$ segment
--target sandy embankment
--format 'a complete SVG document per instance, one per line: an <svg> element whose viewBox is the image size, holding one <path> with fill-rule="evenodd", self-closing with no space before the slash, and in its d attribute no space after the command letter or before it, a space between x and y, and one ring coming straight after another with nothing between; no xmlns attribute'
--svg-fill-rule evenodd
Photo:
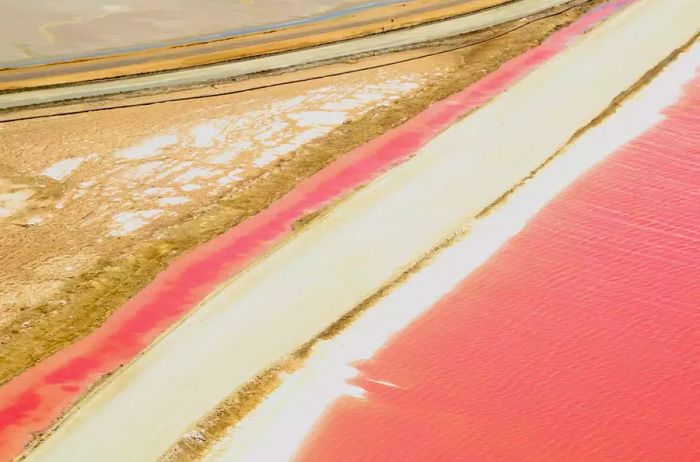
<svg viewBox="0 0 700 462"><path fill-rule="evenodd" d="M323 372L338 371L336 384L323 374L295 378L298 383L305 379L308 393L269 403L267 425L250 426L236 436L218 462L274 460L354 462L359 460L416 462L456 460L501 461L661 461L694 462L700 459L700 403L695 398L700 375L700 314L698 307L700 264L698 197L700 185L700 41L696 43L608 118L585 134L505 201L507 210L499 208L479 222L482 246L511 225L514 216L522 229L469 277L466 268L478 251L478 242L469 253L466 241L444 253L461 253L462 259L447 256L439 262L443 276L456 284L446 296L423 302L426 314L359 363L351 355L327 366L315 364ZM342 396L328 409L295 458L279 451L298 427L290 412L294 407L322 407L317 398L334 393ZM415 300L444 282L435 273L431 281L418 281L398 299L382 306L400 316L422 305ZM339 342L330 352L342 352L343 347L364 353L365 339L356 333L355 342ZM350 372L353 389L341 379ZM304 425L306 415L298 409L296 414ZM363 326L371 337L376 326ZM288 422L284 430L272 424Z"/></svg>
<svg viewBox="0 0 700 462"><path fill-rule="evenodd" d="M421 49L281 76L224 85L215 89L180 92L181 100L155 104L151 97L67 106L76 113L55 118L53 109L21 113L31 118L0 124L5 163L0 168L2 203L0 254L4 264L0 271L0 382L5 382L29 366L90 332L155 276L172 258L254 215L304 179L352 148L382 134L432 103L464 88L539 41L586 10L584 6L531 24L485 43L446 53L439 52L491 36L498 29ZM308 81L284 85L290 77ZM137 106L122 108L109 105L127 103ZM324 72L341 75L322 79ZM423 59L425 53L440 53ZM279 159L264 165L274 155Z"/></svg>
<svg viewBox="0 0 700 462"><path fill-rule="evenodd" d="M374 177L390 165L407 158L455 117L479 106L562 49L575 37L603 18L599 12L547 40L546 53L539 49L516 59L467 90L461 90L589 9L589 4L546 15L434 44L430 48L325 67L302 73L310 78L297 84L281 85L300 73L223 86L215 93L202 89L180 93L185 98L153 105L153 96L124 101L135 106L105 106L99 101L72 106L77 112L54 118L54 110L32 110L30 119L8 123L19 147L43 148L40 156L22 151L18 170L36 185L38 170L61 176L58 203L47 202L48 214L42 222L30 218L41 209L32 196L25 213L6 219L5 248L11 256L31 256L24 265L3 267L6 275L16 280L18 289L34 284L32 294L39 297L39 304L17 307L22 315L4 326L0 338L3 377L9 377L93 329L173 257L202 241L206 241L261 210L298 183L356 145L375 138L432 103L459 91L455 96L428 111L432 129L427 132L422 121L420 133L389 133L359 150L374 159L386 158L358 177L349 171L350 184L343 180L344 189L333 185L315 206L304 205L287 218L279 236L243 260L248 262L298 227L293 222ZM106 142L121 141L132 155L159 147L133 143L139 133L162 136L164 127L176 131L179 141L164 156L190 173L213 173L207 159L216 159L216 168L236 169L264 152L263 148L233 158L224 150L232 137L256 138L268 129L256 133L225 122L249 106L276 107L280 102L269 97L277 89L299 97L293 112L302 111L309 103L334 106L334 110L367 109L359 103L377 106L359 118L354 110L349 121L279 159L260 174L223 190L222 194L211 194L221 183L208 177L194 184L178 185L179 171L164 175L158 169L120 189L127 201L99 202L117 215L143 200L142 192L157 193L151 200L172 206L167 216L160 216L126 236L102 239L99 233L94 241L83 229L85 214L94 213L94 194L118 185L124 178L120 175L103 175L118 184L84 183L78 179L102 165L106 171L116 151ZM120 309L95 331L3 387L0 396L0 455L17 453L37 432L43 431L101 377L128 362L159 334L200 302L209 291L239 269L239 258L231 260L223 256L222 279L210 278L198 290L162 309L144 294ZM100 246L97 266L78 260L50 259L46 266L47 252L76 254L71 242L78 237L82 245ZM425 69L426 83L415 88L401 84L386 94L375 92L374 79L388 85L394 76L403 79L419 74ZM99 156L75 166L73 143L81 150L88 139L100 148ZM344 98L344 73L356 83L360 78L365 88ZM119 167L127 172L153 162L149 157L122 163ZM177 260L166 273L175 274L192 264L191 255ZM356 155L346 155L330 166L336 171L349 167ZM401 152L381 148L382 143L406 138ZM82 132L85 119L102 127L89 138ZM139 327L137 335L121 323L132 314ZM47 141L26 145L26 136L47 135ZM158 181L175 182L172 187L152 188L155 174ZM283 129L275 136L296 138L295 130ZM57 292L39 290L42 284L55 282ZM266 97L259 102L255 83L261 84ZM273 120L291 109L266 112ZM193 257L206 262L207 251L198 250ZM55 164L46 154L63 156ZM43 235L51 236L51 246L44 245ZM55 122L51 130L33 130ZM409 97L401 97L393 91L408 91ZM139 225L149 217L125 223ZM192 201L182 204L183 191ZM214 241L204 246L218 251ZM177 287L192 287L191 279ZM322 78L324 69L335 77ZM210 135L214 145L203 145ZM108 342L105 350L96 339ZM156 282L156 293L165 289ZM320 100L314 88L326 96ZM391 102L378 102L385 95ZM13 143L2 146L13 151Z"/></svg>
<svg viewBox="0 0 700 462"><path fill-rule="evenodd" d="M662 4L649 0L641 0L599 28L486 107L439 136L416 157L355 194L273 254L232 281L176 329L72 413L57 431L30 456L29 460L99 459L104 460L152 460L209 408L264 367L296 348L401 272L433 246L501 196L554 153L654 66L696 34L700 5L691 0ZM235 367L222 367L221 358L235 357ZM496 127L510 136L484 137ZM261 333L275 339L275 343L260 342Z"/></svg>
<svg viewBox="0 0 700 462"><path fill-rule="evenodd" d="M368 447L360 438L375 444L377 435L382 435L382 450L370 449L375 459L385 457L393 461L402 450L401 458L427 459L424 449L440 460L450 459L447 453L452 450L467 452L458 445L466 441L464 425L453 420L440 422L446 431L459 425L460 441L439 438L416 422L430 422L430 416L421 415L414 420L404 420L405 415L416 416L416 408L428 414L461 388L454 386L455 381L474 376L472 366L457 370L453 360L457 357L468 358L461 350L437 337L436 344L445 343L448 351L442 355L448 360L442 374L436 374L434 367L415 368L414 357L424 355L432 365L440 361L433 348L423 345L403 354L397 350L397 343L414 346L419 335L424 341L431 336L418 334L428 326L436 326L442 333L453 331L456 323L436 324L435 319L450 309L448 300L457 300L454 291L467 278L477 277L500 293L508 282L494 282L494 274L483 278L481 268L555 198L602 161L610 168L610 155L622 149L646 151L658 136L673 138L681 146L694 136L686 129L699 112L686 92L695 75L694 88L700 89L700 43L696 42L641 90L626 100L616 112L598 125L590 129L487 213L478 217L465 233L430 259L335 337L320 341L313 347L304 365L282 379L282 384L249 415L226 433L204 458L206 462L255 462L263 460L360 460ZM491 311L472 302L460 302L459 317L473 321L491 317ZM489 335L511 337L514 331L524 331L511 321L513 299L500 303L507 312L498 317L498 324L512 326L504 334L502 327ZM202 426L183 438L182 446L189 449L198 439L211 437ZM411 431L407 427L423 427L427 431L417 440L423 443L420 448L410 446L413 441L402 438ZM484 419L474 419L475 405L459 413L460 419L471 419L470 428L478 428ZM470 447L471 454L482 456L488 453L489 442L475 438L479 443ZM531 310L532 306L543 306L540 300L521 304L535 319L542 317ZM459 331L461 339L473 338L475 329L469 327ZM571 258L561 258L562 266L558 271L571 271ZM536 277L548 285L551 280L562 280L558 273L543 279L539 273ZM478 399L477 403L486 402L480 409L491 409L495 400ZM387 451L387 434L400 446ZM410 376L422 368L427 373L418 380ZM532 291L534 297L549 291L547 287ZM612 445L624 450L615 438L608 438ZM403 407L396 407L397 399L408 400ZM364 420L363 425L350 423L359 416ZM631 194L639 189L634 185L624 189ZM559 304L548 304L555 313L561 308ZM630 181L626 175L620 175L618 181L624 183ZM532 377L530 371L521 371L519 377ZM452 416L458 407L454 402L449 411ZM584 215L572 214L580 220L586 221ZM610 226L609 231L617 234L621 231ZM381 432L371 426L376 424L382 426ZM669 170L679 172L670 162ZM548 227L558 232L562 226ZM577 340L580 345L586 345L585 339ZM672 150L675 157L683 150ZM678 136L667 127L675 127ZM684 183L673 181L681 189ZM538 421L545 426L548 418ZM584 285L584 290L597 285ZM443 427L435 426L442 434Z"/></svg>

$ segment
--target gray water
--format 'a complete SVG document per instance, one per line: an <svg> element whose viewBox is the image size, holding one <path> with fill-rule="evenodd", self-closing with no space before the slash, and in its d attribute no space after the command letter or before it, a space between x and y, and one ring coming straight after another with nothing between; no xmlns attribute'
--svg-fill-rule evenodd
<svg viewBox="0 0 700 462"><path fill-rule="evenodd" d="M218 38L287 25L309 22L320 19L339 16L350 12L398 2L400 0L380 0L373 2L361 0L151 0L147 2L143 0L0 0L0 67L28 65L107 53L117 50L122 51L136 50L169 43L184 43L205 37Z"/></svg>

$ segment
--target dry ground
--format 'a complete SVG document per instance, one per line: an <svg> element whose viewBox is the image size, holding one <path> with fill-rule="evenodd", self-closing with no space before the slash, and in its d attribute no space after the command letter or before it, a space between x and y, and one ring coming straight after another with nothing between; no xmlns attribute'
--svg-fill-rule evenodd
<svg viewBox="0 0 700 462"><path fill-rule="evenodd" d="M298 72L297 79L307 75L314 80L221 96L0 124L0 312L0 383L7 381L31 365L98 327L112 312L147 283L176 256L221 233L260 210L337 157L408 119L434 102L464 88L509 59L539 43L554 30L572 21L593 3L526 25L519 23L421 48ZM176 94L206 95L250 87L249 81ZM450 51L446 49L479 41L517 27L515 31L480 44ZM266 85L284 81L289 75L262 78ZM321 71L351 73L315 80ZM380 67L354 72L370 65ZM445 51L429 58L420 56Z"/></svg>

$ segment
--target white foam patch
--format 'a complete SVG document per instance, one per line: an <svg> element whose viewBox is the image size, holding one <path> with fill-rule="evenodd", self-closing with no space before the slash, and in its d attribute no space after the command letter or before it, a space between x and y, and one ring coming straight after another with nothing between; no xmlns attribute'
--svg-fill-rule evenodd
<svg viewBox="0 0 700 462"><path fill-rule="evenodd" d="M496 252L512 237L522 230L541 209L587 170L664 119L663 110L677 101L684 85L697 73L700 60L700 45L696 45L667 67L662 74L635 95L614 114L600 124L586 132L568 149L549 163L487 215L474 221L465 237L439 252L429 263L382 299L339 335L314 347L305 365L300 369L284 377L281 385L221 440L203 460L207 462L256 462L262 460L291 461L326 409L342 396L364 399L364 391L347 383L358 374L350 364L372 358L391 338L414 322ZM389 383L374 377L369 379L388 388L400 390L402 383Z"/></svg>
<svg viewBox="0 0 700 462"><path fill-rule="evenodd" d="M145 211L129 212L124 212L114 215L113 218L112 228L108 235L115 237L123 237L141 228L146 225L154 219L160 216L164 212L161 210L143 210Z"/></svg>
<svg viewBox="0 0 700 462"><path fill-rule="evenodd" d="M147 139L138 145L120 150L115 153L115 157L135 160L154 156L160 153L162 149L176 144L179 138L174 134L168 134Z"/></svg>
<svg viewBox="0 0 700 462"><path fill-rule="evenodd" d="M180 188L182 191L189 192L190 192L202 189L202 186L197 184L193 184L192 183L184 185Z"/></svg>
<svg viewBox="0 0 700 462"><path fill-rule="evenodd" d="M65 159L55 163L43 171L41 174L57 181L62 181L72 174L82 163L85 159L85 157L72 157L74 158Z"/></svg>

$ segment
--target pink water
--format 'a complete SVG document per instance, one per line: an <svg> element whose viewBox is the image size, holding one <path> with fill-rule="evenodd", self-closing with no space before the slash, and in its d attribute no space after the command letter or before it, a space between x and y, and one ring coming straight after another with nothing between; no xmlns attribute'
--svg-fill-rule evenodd
<svg viewBox="0 0 700 462"><path fill-rule="evenodd" d="M393 165L407 159L449 125L495 96L545 62L564 50L571 41L633 0L613 0L592 11L571 25L557 32L541 45L511 61L473 86L433 106L401 126L345 155L339 160L303 182L291 192L259 214L219 237L177 260L141 292L122 307L95 332L52 356L0 388L0 460L7 460L19 453L35 432L44 430L102 376L129 362L162 333L190 311L219 285L288 235L294 222L306 214L317 210L334 199L375 178Z"/></svg>
<svg viewBox="0 0 700 462"><path fill-rule="evenodd" d="M667 111L667 119L593 169L552 202L490 260L369 361L360 364L358 384L367 390L366 400L349 397L339 399L327 413L300 453L297 462L426 461L524 462L605 461L693 462L700 460L700 76L688 86L684 99Z"/></svg>

